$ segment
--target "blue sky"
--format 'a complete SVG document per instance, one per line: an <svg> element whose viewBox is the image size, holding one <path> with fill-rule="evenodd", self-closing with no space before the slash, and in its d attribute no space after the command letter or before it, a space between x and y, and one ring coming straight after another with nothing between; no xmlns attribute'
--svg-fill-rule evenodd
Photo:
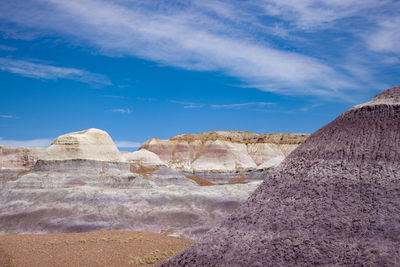
<svg viewBox="0 0 400 267"><path fill-rule="evenodd" d="M196 1L44 0L1 0L0 8L0 144L19 146L47 146L51 140L62 134L89 128L98 128L108 131L121 149L131 150L151 137L168 138L177 134L221 130L245 130L259 133L270 132L313 132L356 104L366 101L381 91L400 83L400 2L387 0L308 0Z"/></svg>

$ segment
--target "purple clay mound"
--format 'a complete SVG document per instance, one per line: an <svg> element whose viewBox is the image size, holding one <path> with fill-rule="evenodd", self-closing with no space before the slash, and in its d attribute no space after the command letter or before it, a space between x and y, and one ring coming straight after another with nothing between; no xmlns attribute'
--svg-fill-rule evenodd
<svg viewBox="0 0 400 267"><path fill-rule="evenodd" d="M347 111L308 138L305 143L300 146L274 171L268 174L264 181L243 205L220 224L187 249L161 264L161 266L312 266L317 265L331 266L400 266L400 85L381 93L368 103L361 105Z"/></svg>

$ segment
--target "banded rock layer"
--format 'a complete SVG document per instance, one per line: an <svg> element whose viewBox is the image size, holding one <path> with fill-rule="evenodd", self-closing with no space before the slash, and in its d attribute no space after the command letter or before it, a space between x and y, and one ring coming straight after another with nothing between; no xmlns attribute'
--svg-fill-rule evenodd
<svg viewBox="0 0 400 267"><path fill-rule="evenodd" d="M248 132L232 131L214 131L200 134L187 134L176 136L167 140L162 140L154 138L144 143L139 150L145 149L158 155L162 161L166 163L169 167L195 172L227 172L260 169L267 169L275 167L292 151L308 137L308 134L295 134L291 133L275 134L257 134Z"/></svg>
<svg viewBox="0 0 400 267"><path fill-rule="evenodd" d="M13 174L24 173L30 170L34 165L38 159L45 149L39 148L15 148L7 146L0 146L0 178L9 176Z"/></svg>
<svg viewBox="0 0 400 267"><path fill-rule="evenodd" d="M164 262L161 266L396 266L400 265L400 105L400 86L382 92L371 101L347 111L308 138L305 142L289 155L279 167L265 177L264 181L248 199L224 221L183 252Z"/></svg>
<svg viewBox="0 0 400 267"><path fill-rule="evenodd" d="M238 141L232 142L227 139L237 136L243 139L242 133L230 132L225 136L220 135L213 140L211 145L199 147L215 158L198 157L206 161L198 161L204 171L210 167L214 172L204 173L203 178L184 171L171 168L157 154L143 148L133 153L119 151L110 137L106 132L96 129L91 129L59 136L49 147L30 160L23 174L0 180L0 233L42 233L121 229L142 230L187 236L196 239L221 221L244 201L261 182L263 171L244 169L245 177L230 165L231 156L241 164L247 166L246 160L255 168L254 160L247 154L247 145ZM222 172L215 172L214 165L207 165L209 160L221 160L220 165L229 164ZM245 141L256 147L257 141L254 136ZM263 155L263 151L255 149L253 154ZM282 147L277 150L283 156L286 150ZM276 136L278 143L285 138ZM204 185L223 184L216 186L199 186ZM246 150L245 154L235 147Z"/></svg>
<svg viewBox="0 0 400 267"><path fill-rule="evenodd" d="M48 172L52 172L51 167L53 162L56 169L62 166L68 167L65 172L74 170L73 164L82 161L110 162L117 163L130 163L150 167L167 167L181 171L186 175L195 175L207 179L216 184L225 184L245 177L246 181L259 180L262 170L268 170L275 167L295 148L307 138L309 134L294 134L290 133L278 134L256 134L248 132L230 131L217 131L199 134L189 134L176 136L168 140L161 140L154 138L144 143L138 151L132 152L120 152L108 134L104 130L92 129L66 134L55 139L47 149L37 149L0 147L1 154L0 159L0 177L6 177L14 174L29 172L38 160L41 166L47 161ZM83 173L94 171L82 169L83 166L100 166L96 164L79 164L77 165ZM71 162L68 164L60 164L60 161Z"/></svg>
<svg viewBox="0 0 400 267"><path fill-rule="evenodd" d="M109 135L104 131L94 128L86 130L67 134L60 136L53 141L50 147L46 149L45 153L41 157L42 160L66 160L79 159L103 161L121 161L121 156L118 149Z"/></svg>
<svg viewBox="0 0 400 267"><path fill-rule="evenodd" d="M0 233L50 233L121 229L142 230L179 235L196 238L207 231L235 209L256 188L260 181L239 184L204 187L178 171L167 167L156 154L144 149L133 153L119 152L107 132L95 129L88 130L64 135L56 139L51 146L29 162L28 173L0 180Z"/></svg>

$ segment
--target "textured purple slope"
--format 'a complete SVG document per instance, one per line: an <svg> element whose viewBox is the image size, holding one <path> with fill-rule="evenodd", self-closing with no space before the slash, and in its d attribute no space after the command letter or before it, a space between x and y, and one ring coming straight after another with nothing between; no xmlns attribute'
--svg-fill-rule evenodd
<svg viewBox="0 0 400 267"><path fill-rule="evenodd" d="M253 195L219 226L213 229L186 250L163 263L162 266L262 266L347 265L400 266L400 106L393 101L385 102L385 95L390 95L392 100L400 97L400 87L396 87L377 96L379 104L366 105L347 111L308 138L306 142L295 150L275 171L269 174Z"/></svg>

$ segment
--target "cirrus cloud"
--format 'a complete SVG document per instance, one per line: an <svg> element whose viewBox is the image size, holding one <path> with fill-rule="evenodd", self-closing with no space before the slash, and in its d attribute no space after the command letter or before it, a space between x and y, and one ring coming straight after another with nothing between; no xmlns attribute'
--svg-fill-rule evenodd
<svg viewBox="0 0 400 267"><path fill-rule="evenodd" d="M26 77L49 80L66 79L73 80L81 82L90 84L94 86L112 85L111 81L106 77L106 76L94 73L89 72L84 70L73 68L62 67L45 64L37 63L23 60L19 60L10 58L0 58L0 70L5 71Z"/></svg>
<svg viewBox="0 0 400 267"><path fill-rule="evenodd" d="M252 107L250 106L257 107L263 107L272 105L276 105L276 103L270 102L247 102L249 103L245 103L227 104L215 104L211 105L211 108L220 109L231 109L247 107Z"/></svg>
<svg viewBox="0 0 400 267"><path fill-rule="evenodd" d="M131 114L132 110L128 108L125 109L121 108L116 108L118 109L113 109L107 110L107 112L111 112L125 114Z"/></svg>
<svg viewBox="0 0 400 267"><path fill-rule="evenodd" d="M156 62L162 65L198 71L212 71L236 78L239 85L281 94L313 95L346 99L344 95L350 91L362 90L364 84L370 84L371 68L364 68L369 78L355 77L341 66L350 62L337 63L339 55L344 61L346 56L339 46L333 54L330 40L352 34L353 41L362 42L356 35L382 20L381 11L389 12L397 6L395 2L390 0L331 0L325 1L315 0L295 1L262 0L250 1L222 1L216 0L207 2L194 0L182 2L166 1L148 1L68 0L5 0L0 3L0 19L16 28L29 29L42 35L55 36L64 38L74 44L87 45L107 56L136 57ZM330 28L343 22L345 26L354 26L347 21L354 22L355 27L336 27L337 33L329 35L327 40L318 47L318 54L313 51L314 39L320 40L319 34L321 29ZM297 31L314 31L316 36L296 38ZM277 36L286 40L298 40L291 43L274 43L272 36ZM393 49L379 44L371 45L376 50ZM301 40L311 47L308 51L304 49ZM361 26L358 21L366 22Z"/></svg>
<svg viewBox="0 0 400 267"><path fill-rule="evenodd" d="M0 114L0 118L10 119L14 119L19 118L13 115L5 114L4 114Z"/></svg>
<svg viewBox="0 0 400 267"><path fill-rule="evenodd" d="M217 18L212 14L224 12L224 17L238 16L230 11L229 4L204 6L204 12L199 12L196 3L176 5L165 2L134 2L94 0L80 1L76 0L64 1L59 0L29 1L4 1L0 6L5 11L0 16L4 20L49 34L70 37L76 42L87 43L95 47L103 54L115 56L134 56L158 62L165 65L200 71L217 71L236 78L245 84L261 90L287 94L310 94L334 96L338 88L350 89L354 87L354 81L339 69L321 59L300 53L278 49L263 41L258 40L257 36L248 35L245 28L236 30L236 25ZM211 14L210 9L215 10Z"/></svg>

